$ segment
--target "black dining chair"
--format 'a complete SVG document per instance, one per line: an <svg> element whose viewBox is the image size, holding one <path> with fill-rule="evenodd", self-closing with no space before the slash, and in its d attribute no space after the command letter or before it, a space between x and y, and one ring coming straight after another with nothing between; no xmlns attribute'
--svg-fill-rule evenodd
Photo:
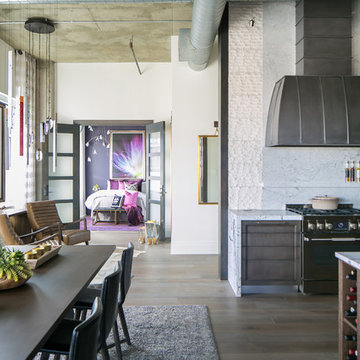
<svg viewBox="0 0 360 360"><path fill-rule="evenodd" d="M98 349L97 340L99 336L100 325L101 317L103 310L102 304L100 298L96 297L93 304L92 309L91 315L84 321L77 326L73 330L70 347L68 360L96 360L97 358Z"/></svg>
<svg viewBox="0 0 360 360"><path fill-rule="evenodd" d="M97 352L100 352L104 360L110 360L110 356L108 350L112 345L108 346L106 341L113 326L116 321L119 286L121 273L120 261L116 266L113 273L105 277L100 294L100 298L103 306L103 310L100 322L100 330L98 340L93 342L97 344ZM74 328L83 322L81 320L65 318L54 332L49 339L41 349L41 353L47 353L59 355L65 355L69 356L71 345L71 335ZM114 340L118 359L122 360L121 346L118 331L114 331ZM90 341L86 341L86 345L90 343ZM86 358L81 358L81 360L86 359Z"/></svg>
<svg viewBox="0 0 360 360"><path fill-rule="evenodd" d="M120 321L123 331L125 338L120 341L122 343L126 342L129 345L131 345L130 337L123 308L123 305L127 294L131 284L131 274L134 250L134 246L133 243L129 242L128 247L123 251L120 262L121 268L122 270L120 278L120 285L118 301L118 312ZM86 311L90 308L94 298L100 294L100 290L95 288L88 287L88 288L82 291L79 296L77 301L74 306L75 310L79 312ZM114 325L114 331L118 331L117 323L115 320Z"/></svg>
<svg viewBox="0 0 360 360"><path fill-rule="evenodd" d="M96 360L98 351L98 341L101 317L103 310L102 304L100 298L96 297L92 306L91 314L85 321L81 322L67 321L70 319L65 319L53 333L48 341L45 345L45 347L53 348L56 347L56 352L54 348L55 357L57 357L64 353L63 350L59 348L59 344L63 342L64 348L68 346L68 341L70 344L70 348L66 352L68 355L68 360ZM42 349L41 359L48 359L49 355L48 350ZM63 332L64 328L66 328L67 332ZM73 329L72 332L68 330ZM55 342L56 346L52 344Z"/></svg>

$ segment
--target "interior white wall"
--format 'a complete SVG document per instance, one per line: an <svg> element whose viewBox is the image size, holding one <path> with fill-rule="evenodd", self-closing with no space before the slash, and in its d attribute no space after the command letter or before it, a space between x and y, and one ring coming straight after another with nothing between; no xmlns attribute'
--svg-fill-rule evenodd
<svg viewBox="0 0 360 360"><path fill-rule="evenodd" d="M140 63L142 75L138 73L135 63L57 63L57 107L58 119L60 123L71 123L75 120L143 120L166 121L166 165L165 187L167 191L166 198L165 235L169 238L171 231L170 211L171 207L170 192L170 126L172 97L171 86L172 80L170 63Z"/></svg>
<svg viewBox="0 0 360 360"><path fill-rule="evenodd" d="M172 231L171 254L218 254L218 205L198 205L198 161L197 154L198 140L197 135L214 134L213 122L218 120L218 76L217 45L214 46L209 65L205 70L198 72L191 70L187 63L178 61L178 37L172 37L172 90L173 96L172 131Z"/></svg>

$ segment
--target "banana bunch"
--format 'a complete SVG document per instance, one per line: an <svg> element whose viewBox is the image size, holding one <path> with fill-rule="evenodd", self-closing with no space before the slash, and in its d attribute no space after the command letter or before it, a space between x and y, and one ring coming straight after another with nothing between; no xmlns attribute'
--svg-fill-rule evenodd
<svg viewBox="0 0 360 360"><path fill-rule="evenodd" d="M26 279L32 276L33 274L27 263L25 261L24 255L21 251L17 250L12 250L5 248L0 248L0 279L5 277L9 280L12 279L16 282L20 279L18 278Z"/></svg>

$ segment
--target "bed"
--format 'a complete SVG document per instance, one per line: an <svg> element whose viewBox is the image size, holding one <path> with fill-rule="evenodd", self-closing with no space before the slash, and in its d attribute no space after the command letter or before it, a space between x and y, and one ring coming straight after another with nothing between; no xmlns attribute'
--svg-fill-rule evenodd
<svg viewBox="0 0 360 360"><path fill-rule="evenodd" d="M93 193L89 195L85 202L86 207L91 210L91 217L93 220L93 211L100 208L111 208L114 197L115 194L121 196L125 195L125 190L119 189L108 189L106 190L100 190ZM146 192L138 192L137 204L142 210L142 215L146 218ZM113 221L114 214L108 213L99 213L99 221ZM125 214L121 214L120 221L127 221ZM136 191L126 190L130 193L134 193Z"/></svg>

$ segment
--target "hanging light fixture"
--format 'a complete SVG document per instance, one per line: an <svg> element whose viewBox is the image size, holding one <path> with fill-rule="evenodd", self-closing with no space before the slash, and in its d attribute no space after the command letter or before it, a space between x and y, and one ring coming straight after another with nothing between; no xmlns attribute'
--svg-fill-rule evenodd
<svg viewBox="0 0 360 360"><path fill-rule="evenodd" d="M42 35L45 35L45 88L45 115L46 113L45 120L40 122L39 135L39 143L45 142L45 136L49 134L50 129L54 128L53 133L53 170L55 173L56 163L56 140L55 121L52 112L52 102L51 79L51 65L50 48L51 50L50 41L50 34L55 31L55 25L49 20L42 17L32 17L27 20L24 26L27 31L29 31L29 53L34 56L34 34L38 34L38 56L41 60L41 52L42 48L41 43L42 39ZM36 152L36 160L41 161L43 157L40 145Z"/></svg>
<svg viewBox="0 0 360 360"><path fill-rule="evenodd" d="M105 131L104 129L102 130L96 129L95 135L91 137L85 144L85 145L88 149L90 146L89 153L89 154L93 155L97 155L99 150L98 144L101 144L102 147L109 150L110 146L109 140L106 135L110 135L110 130ZM94 132L94 128L90 125L88 125L87 128L90 132ZM91 162L91 158L90 155L87 159L88 162Z"/></svg>

